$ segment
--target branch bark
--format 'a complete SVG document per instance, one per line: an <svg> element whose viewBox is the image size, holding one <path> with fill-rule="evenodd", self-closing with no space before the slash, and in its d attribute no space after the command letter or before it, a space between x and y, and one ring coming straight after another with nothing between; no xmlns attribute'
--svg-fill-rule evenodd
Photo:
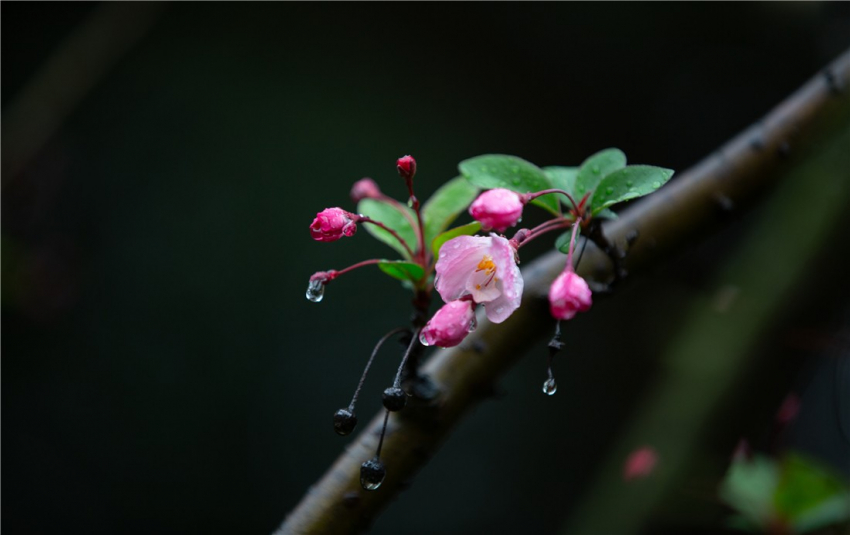
<svg viewBox="0 0 850 535"><path fill-rule="evenodd" d="M523 272L526 288L522 306L504 324L492 325L486 322L459 347L436 351L421 369L439 386L441 393L432 403L412 403L403 411L391 415L381 457L387 468L387 478L378 492L366 492L359 486L359 464L373 456L383 421L383 411L371 421L316 485L312 486L276 533L281 534L336 534L360 532L368 528L373 518L407 485L407 481L422 467L465 413L492 393L496 381L523 355L525 346L552 328L545 296L551 282L564 267L565 257L555 251L533 262ZM798 161L807 157L808 147L850 120L850 49L763 118L657 192L629 207L620 218L603 226L607 240L629 250L624 266L631 272L664 257L664 253L718 224L730 206L739 207L756 198L758 193L777 180ZM578 272L597 281L613 277L610 259L600 251L589 247ZM637 231L639 238L631 247L625 246L628 237Z"/></svg>

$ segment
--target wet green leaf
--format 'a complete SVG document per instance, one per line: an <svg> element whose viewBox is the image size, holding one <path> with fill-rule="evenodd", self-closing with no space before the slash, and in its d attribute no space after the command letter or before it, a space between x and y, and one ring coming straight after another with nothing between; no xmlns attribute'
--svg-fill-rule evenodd
<svg viewBox="0 0 850 535"><path fill-rule="evenodd" d="M416 234L409 221L399 209L405 210L411 218L415 218L415 214L409 208L402 206L398 208L388 202L371 199L363 199L358 204L358 213L369 217L374 220L379 221L397 232L400 237L405 240L413 251L417 247ZM408 253L398 240L387 231L375 225L367 223L362 223L358 226L364 227L373 236L396 250L406 259L410 259Z"/></svg>
<svg viewBox="0 0 850 535"><path fill-rule="evenodd" d="M605 208L623 201L643 196L653 192L666 183L675 174L672 170L658 167L642 165L633 165L612 172L599 183L592 197L590 205L595 215Z"/></svg>
<svg viewBox="0 0 850 535"><path fill-rule="evenodd" d="M424 270L420 265L408 262L400 261L395 261L385 260L378 264L378 267L385 273L394 278L404 281L408 281L415 282L421 279L424 274Z"/></svg>
<svg viewBox="0 0 850 535"><path fill-rule="evenodd" d="M456 177L440 187L422 207L422 213L425 229L425 243L430 243L452 223L469 205L478 195L479 189L463 177Z"/></svg>
<svg viewBox="0 0 850 535"><path fill-rule="evenodd" d="M610 148L599 152L591 156L584 161L579 169L575 182L575 194L577 203L585 194L594 192L602 180L611 173L626 166L626 157L624 153L618 149L614 148Z"/></svg>
<svg viewBox="0 0 850 535"><path fill-rule="evenodd" d="M556 239L555 246L559 251L565 254L569 254L569 247L571 239L572 233L571 227L568 231L562 234ZM578 240L581 234L581 228L579 227L576 232L576 245L578 242Z"/></svg>

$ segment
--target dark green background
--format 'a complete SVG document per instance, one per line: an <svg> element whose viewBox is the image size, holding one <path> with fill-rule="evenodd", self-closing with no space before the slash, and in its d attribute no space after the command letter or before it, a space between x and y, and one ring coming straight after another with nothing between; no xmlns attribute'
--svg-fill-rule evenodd
<svg viewBox="0 0 850 535"><path fill-rule="evenodd" d="M845 3L717 4L279 4L179 3L166 6L151 29L85 97L47 145L17 177L3 176L3 391L3 526L10 533L270 533L349 441L332 433L329 416L348 401L374 341L409 317L408 294L376 270L355 272L330 286L325 301L316 306L303 298L309 274L392 252L363 232L330 245L312 242L306 229L317 211L333 205L353 209L347 193L354 180L371 175L389 195L405 194L393 162L405 153L418 159L417 191L423 199L456 173L456 162L486 152L515 154L541 165L576 165L596 150L616 145L632 161L683 170L767 111L850 44L850 13ZM374 533L556 533L652 372L653 356L662 349L681 309L747 221L734 215L727 226L690 246L568 326L569 359L558 365L560 391L552 399L541 395L546 350L539 344L504 381L506 396L480 407L374 526ZM97 6L2 3L2 99L4 111L46 60ZM766 388L730 433L761 428L790 385L790 371ZM373 413L397 363L385 354L366 383L359 413ZM815 329L829 325L831 304L809 319Z"/></svg>

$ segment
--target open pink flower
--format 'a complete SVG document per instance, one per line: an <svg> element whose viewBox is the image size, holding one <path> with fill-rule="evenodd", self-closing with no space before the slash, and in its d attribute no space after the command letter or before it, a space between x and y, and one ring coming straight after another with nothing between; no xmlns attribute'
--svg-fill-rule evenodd
<svg viewBox="0 0 850 535"><path fill-rule="evenodd" d="M558 320L571 320L577 313L588 310L592 304L592 293L585 280L568 267L555 280L550 287L549 296L551 314Z"/></svg>
<svg viewBox="0 0 850 535"><path fill-rule="evenodd" d="M477 326L474 311L474 304L468 300L456 300L448 303L439 309L420 332L420 342L424 345L429 346L434 345L445 348L456 346Z"/></svg>
<svg viewBox="0 0 850 535"><path fill-rule="evenodd" d="M460 236L448 241L441 247L438 260L435 267L437 275L435 286L444 301L449 302L469 294L475 302L484 304L487 318L494 323L501 323L506 319L519 307L523 289L523 281L515 257L516 252L507 239L491 233L491 237L471 236Z"/></svg>
<svg viewBox="0 0 850 535"><path fill-rule="evenodd" d="M318 213L310 227L310 233L314 240L325 242L330 242L335 241L344 236L353 236L357 229L356 224L357 216L339 208L328 208Z"/></svg>
<svg viewBox="0 0 850 535"><path fill-rule="evenodd" d="M471 205L469 211L473 218L482 223L482 227L486 230L492 228L502 233L506 228L516 226L522 215L523 203L518 193L502 188L495 188L482 193Z"/></svg>

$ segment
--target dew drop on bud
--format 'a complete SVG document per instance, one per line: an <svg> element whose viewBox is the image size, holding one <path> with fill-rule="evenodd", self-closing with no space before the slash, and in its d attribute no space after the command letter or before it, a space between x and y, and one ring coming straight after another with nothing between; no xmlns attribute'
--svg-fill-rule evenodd
<svg viewBox="0 0 850 535"><path fill-rule="evenodd" d="M321 279L309 280L308 288L306 292L306 297L309 301L314 302L319 302L323 299L324 295L324 283Z"/></svg>
<svg viewBox="0 0 850 535"><path fill-rule="evenodd" d="M420 343L424 346L429 346L430 344L427 339L424 333L425 332L420 331L419 338Z"/></svg>
<svg viewBox="0 0 850 535"><path fill-rule="evenodd" d="M361 485L364 489L370 491L378 489L381 485L386 475L386 470L383 463L376 457L361 464L361 475L360 479Z"/></svg>
<svg viewBox="0 0 850 535"><path fill-rule="evenodd" d="M554 378L549 378L544 382L542 390L544 393L550 396L555 394L557 390L557 385Z"/></svg>
<svg viewBox="0 0 850 535"><path fill-rule="evenodd" d="M384 407L391 412L396 412L401 410L405 407L407 400L407 395L404 390L398 387L390 387L384 390L382 398Z"/></svg>
<svg viewBox="0 0 850 535"><path fill-rule="evenodd" d="M334 431L341 436L349 435L354 429L357 423L357 419L354 413L348 409L342 408L335 412L333 419Z"/></svg>
<svg viewBox="0 0 850 535"><path fill-rule="evenodd" d="M477 328L478 324L477 319L474 315L472 319L469 324L467 330L468 334L474 332Z"/></svg>

